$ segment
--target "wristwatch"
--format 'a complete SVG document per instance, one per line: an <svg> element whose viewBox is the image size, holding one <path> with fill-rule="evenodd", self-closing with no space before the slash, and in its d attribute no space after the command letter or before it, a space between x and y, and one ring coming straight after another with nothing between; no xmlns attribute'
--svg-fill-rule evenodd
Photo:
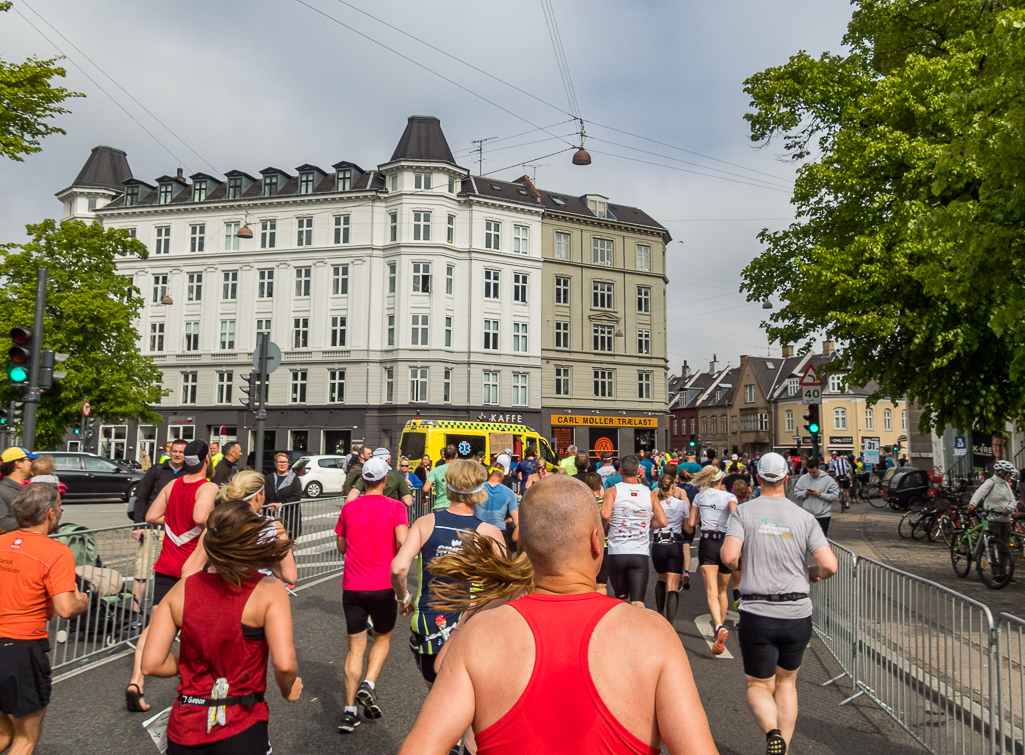
<svg viewBox="0 0 1025 755"><path fill-rule="evenodd" d="M412 598L411 593L407 591L405 598L400 600L396 595L396 601L400 606L404 607L409 604Z"/></svg>

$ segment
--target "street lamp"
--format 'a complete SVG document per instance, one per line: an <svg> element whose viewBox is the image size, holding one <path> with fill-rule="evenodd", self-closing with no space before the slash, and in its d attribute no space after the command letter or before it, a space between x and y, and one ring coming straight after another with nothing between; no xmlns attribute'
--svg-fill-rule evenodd
<svg viewBox="0 0 1025 755"><path fill-rule="evenodd" d="M767 299L762 302L761 308L766 310L769 309L773 309L773 304Z"/></svg>
<svg viewBox="0 0 1025 755"><path fill-rule="evenodd" d="M171 297L165 294L161 299L160 302L163 305L172 305L173 301Z"/></svg>

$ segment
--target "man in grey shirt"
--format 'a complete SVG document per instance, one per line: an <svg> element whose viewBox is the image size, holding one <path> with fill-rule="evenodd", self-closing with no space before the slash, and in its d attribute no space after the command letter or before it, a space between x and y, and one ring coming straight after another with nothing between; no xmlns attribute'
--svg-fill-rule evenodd
<svg viewBox="0 0 1025 755"><path fill-rule="evenodd" d="M789 464L778 454L770 452L760 459L758 473L762 494L735 509L730 519L720 555L724 564L733 571L742 567L739 639L745 675L749 708L766 736L767 755L785 755L794 731L797 709L796 676L812 633L810 584L829 577L836 572L837 562L825 536L812 514L795 505L784 496ZM814 557L815 565L806 565L809 552Z"/></svg>
<svg viewBox="0 0 1025 755"><path fill-rule="evenodd" d="M839 485L830 475L822 472L818 458L813 458L806 462L807 474L801 476L796 484L793 493L798 503L816 519L822 529L823 534L828 536L828 531L831 519L832 503L840 499L841 493Z"/></svg>
<svg viewBox="0 0 1025 755"><path fill-rule="evenodd" d="M25 448L15 446L7 449L3 452L0 464L0 518L0 533L14 531L19 529L12 507L14 498L19 494L25 481L31 476L31 466L32 460L39 458L38 454L29 453Z"/></svg>

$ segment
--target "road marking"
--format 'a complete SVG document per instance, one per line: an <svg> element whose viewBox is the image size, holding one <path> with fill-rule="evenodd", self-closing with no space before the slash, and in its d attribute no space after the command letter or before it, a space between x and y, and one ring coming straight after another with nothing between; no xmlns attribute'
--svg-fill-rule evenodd
<svg viewBox="0 0 1025 755"><path fill-rule="evenodd" d="M698 630L705 640L711 650L715 640L711 618L709 614L697 616L694 621ZM739 620L739 614L734 611L728 611L726 615L726 623L733 621L734 631ZM733 659L734 657L727 648L720 656L712 656L721 659Z"/></svg>

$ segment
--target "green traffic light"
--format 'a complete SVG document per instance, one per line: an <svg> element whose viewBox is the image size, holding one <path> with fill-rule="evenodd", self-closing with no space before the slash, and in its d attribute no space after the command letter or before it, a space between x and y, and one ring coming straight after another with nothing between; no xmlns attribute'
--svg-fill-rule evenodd
<svg viewBox="0 0 1025 755"><path fill-rule="evenodd" d="M813 435L819 433L820 429L818 424L813 423L811 424L810 424L808 429Z"/></svg>
<svg viewBox="0 0 1025 755"><path fill-rule="evenodd" d="M7 374L10 381L16 383L25 383L28 379L28 372L25 367L17 364L10 364L7 370Z"/></svg>

